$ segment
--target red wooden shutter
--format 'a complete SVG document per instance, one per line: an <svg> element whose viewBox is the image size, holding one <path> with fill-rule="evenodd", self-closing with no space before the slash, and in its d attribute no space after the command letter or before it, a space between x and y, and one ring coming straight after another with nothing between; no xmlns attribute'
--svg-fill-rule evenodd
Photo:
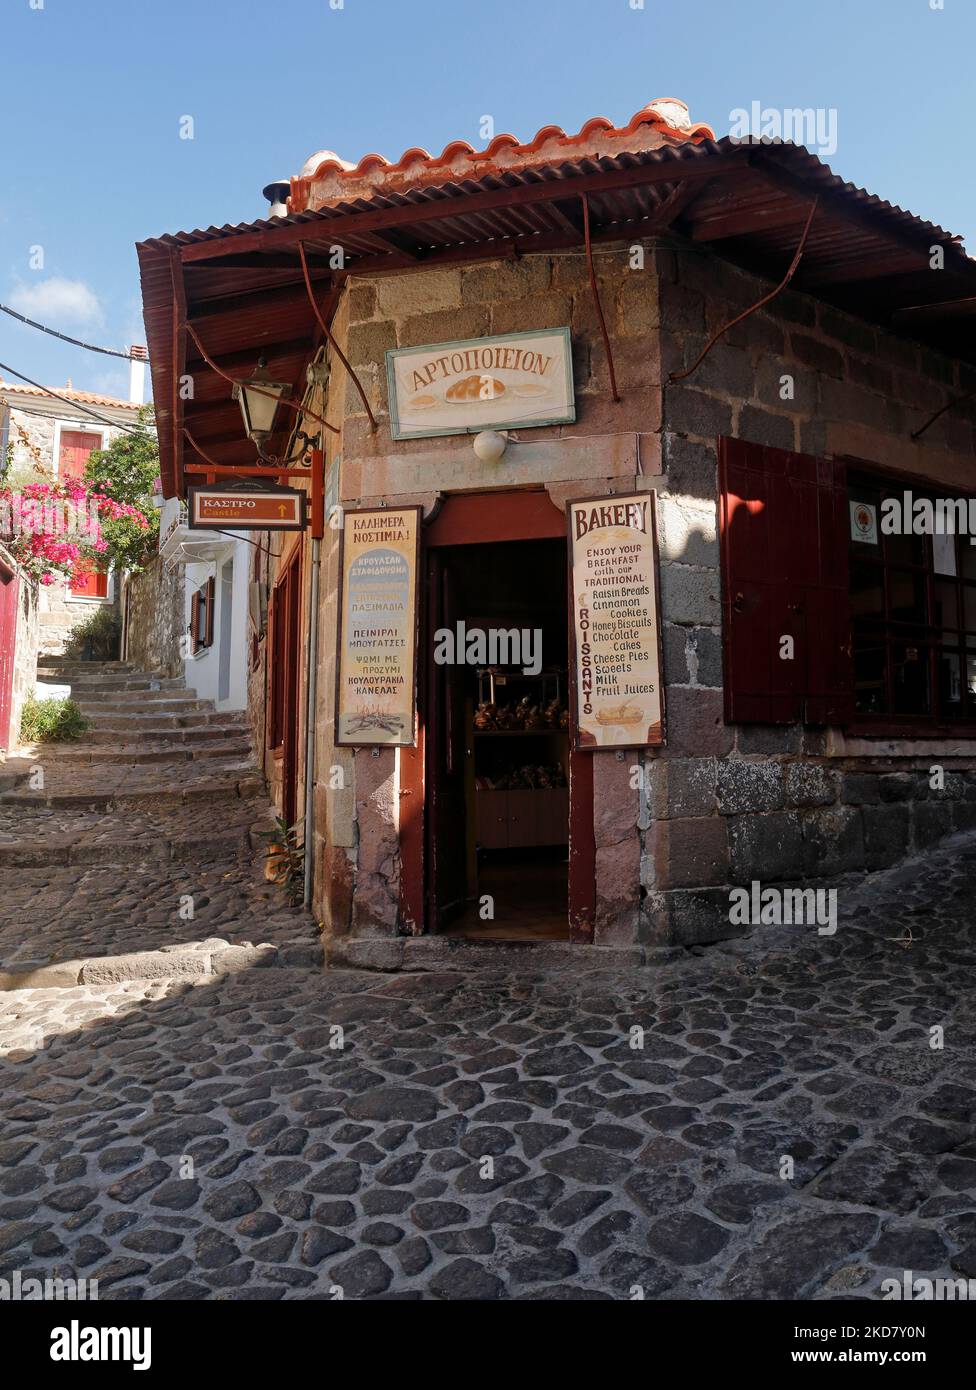
<svg viewBox="0 0 976 1390"><path fill-rule="evenodd" d="M108 588L108 571L96 569L90 562L79 561L73 568L70 583L70 590L75 597L98 598L107 598Z"/></svg>
<svg viewBox="0 0 976 1390"><path fill-rule="evenodd" d="M199 624L200 590L195 590L191 597L191 608L189 628L191 640L191 653L195 654L199 649L201 645L199 638Z"/></svg>
<svg viewBox="0 0 976 1390"><path fill-rule="evenodd" d="M722 438L719 442L720 520L722 543L725 718L730 723L845 723L854 711L850 655L846 527L847 504L843 466L832 461ZM781 658L781 639L788 634L795 640L793 660Z"/></svg>
<svg viewBox="0 0 976 1390"><path fill-rule="evenodd" d="M207 581L205 595L205 644L208 648L213 644L214 632L215 604L215 579L212 575Z"/></svg>
<svg viewBox="0 0 976 1390"><path fill-rule="evenodd" d="M58 465L58 478L83 478L91 451L101 448L103 440L100 433L77 430L63 430L60 435ZM98 598L107 598L107 573L100 572L90 565L80 563L74 567L70 582L70 590L75 597Z"/></svg>
<svg viewBox="0 0 976 1390"><path fill-rule="evenodd" d="M76 430L63 430L60 436L58 471L61 478L72 477L81 478L84 474L88 459L92 451L102 448L102 436L98 433Z"/></svg>

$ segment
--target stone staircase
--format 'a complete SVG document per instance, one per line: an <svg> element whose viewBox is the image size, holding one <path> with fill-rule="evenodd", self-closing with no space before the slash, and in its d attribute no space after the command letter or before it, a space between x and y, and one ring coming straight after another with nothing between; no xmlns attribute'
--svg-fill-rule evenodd
<svg viewBox="0 0 976 1390"><path fill-rule="evenodd" d="M322 949L313 920L264 878L264 860L273 823L265 782L254 762L246 715L219 712L179 680L119 662L77 662L42 656L37 669L41 683L67 686L89 725L78 740L23 748L5 763L0 781L0 990L178 975L207 976L271 964L303 968L322 965ZM189 917L180 906L192 902Z"/></svg>
<svg viewBox="0 0 976 1390"><path fill-rule="evenodd" d="M263 779L254 764L246 714L220 712L185 686L184 680L140 670L125 661L84 662L43 655L37 664L40 682L68 687L89 727L77 741L39 745L8 760L0 800L0 863L40 866L46 863L94 863L200 859L256 847L256 838L265 834L269 814Z"/></svg>
<svg viewBox="0 0 976 1390"><path fill-rule="evenodd" d="M68 661L55 657L41 657L38 662L38 679L71 688L71 696L90 725L77 745L64 745L59 748L59 762L159 763L212 758L247 758L251 747L245 714L215 712L212 702L198 699L195 692L186 689L184 680L136 670L130 663Z"/></svg>

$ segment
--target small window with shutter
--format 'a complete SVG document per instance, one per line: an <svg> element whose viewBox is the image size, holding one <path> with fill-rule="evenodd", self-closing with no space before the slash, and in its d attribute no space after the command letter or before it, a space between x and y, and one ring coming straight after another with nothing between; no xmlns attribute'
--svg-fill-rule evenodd
<svg viewBox="0 0 976 1390"><path fill-rule="evenodd" d="M848 510L844 463L725 439L719 440L720 520L723 585L724 714L728 723L847 725L854 713L848 580Z"/></svg>
<svg viewBox="0 0 976 1390"><path fill-rule="evenodd" d="M215 581L212 576L206 583L195 591L191 597L191 611L189 629L191 644L191 651L194 655L212 645L214 632Z"/></svg>

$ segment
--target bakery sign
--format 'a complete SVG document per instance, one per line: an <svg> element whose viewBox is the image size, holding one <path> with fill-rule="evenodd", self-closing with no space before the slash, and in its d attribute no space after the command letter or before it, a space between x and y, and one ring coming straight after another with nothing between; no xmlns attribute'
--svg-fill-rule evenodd
<svg viewBox="0 0 976 1390"><path fill-rule="evenodd" d="M576 742L580 749L627 748L663 744L664 724L654 493L639 493L577 500L567 504L572 586Z"/></svg>
<svg viewBox="0 0 976 1390"><path fill-rule="evenodd" d="M392 438L403 439L475 432L490 429L519 428L575 422L571 337L568 327L393 350L386 353Z"/></svg>

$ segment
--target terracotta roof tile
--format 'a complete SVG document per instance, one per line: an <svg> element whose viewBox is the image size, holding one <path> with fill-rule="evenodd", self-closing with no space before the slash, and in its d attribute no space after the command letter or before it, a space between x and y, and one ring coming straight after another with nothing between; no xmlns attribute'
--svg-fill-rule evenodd
<svg viewBox="0 0 976 1390"><path fill-rule="evenodd" d="M64 387L51 387L50 390L66 400L86 404L136 411L141 408L139 404L106 395ZM0 380L0 392L6 396L21 395L51 399L48 392L41 388L28 385L11 383Z"/></svg>
<svg viewBox="0 0 976 1390"><path fill-rule="evenodd" d="M576 135L569 135L558 125L546 125L527 143L508 133L496 135L482 151L463 140L452 140L437 157L420 147L409 147L394 164L375 152L364 156L355 165L324 149L307 159L299 175L291 179L290 213L296 213L334 201L379 192L397 191L448 178L479 178L496 171L521 170L537 164L551 164L555 159L643 152L667 144L715 140L714 132L705 124L691 124L686 104L675 98L658 98L641 108L625 126L617 127L605 117L594 117L585 122Z"/></svg>

